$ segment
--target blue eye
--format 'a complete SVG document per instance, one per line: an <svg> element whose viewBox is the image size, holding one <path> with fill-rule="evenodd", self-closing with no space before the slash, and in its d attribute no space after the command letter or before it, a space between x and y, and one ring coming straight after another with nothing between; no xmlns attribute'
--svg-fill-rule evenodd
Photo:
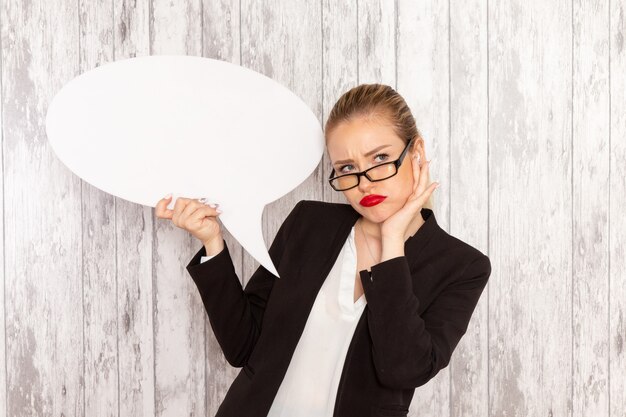
<svg viewBox="0 0 626 417"><path fill-rule="evenodd" d="M383 156L384 158L381 162L386 160L387 158L388 160L389 155L385 153L379 153L375 155L374 158L375 159L380 156ZM346 173L348 172L342 170L346 167L352 167L352 165L351 164L347 164L340 167L339 170L340 173Z"/></svg>
<svg viewBox="0 0 626 417"><path fill-rule="evenodd" d="M388 154L384 153L380 153L376 155L375 154L375 158L379 156L384 156L386 160L388 158Z"/></svg>

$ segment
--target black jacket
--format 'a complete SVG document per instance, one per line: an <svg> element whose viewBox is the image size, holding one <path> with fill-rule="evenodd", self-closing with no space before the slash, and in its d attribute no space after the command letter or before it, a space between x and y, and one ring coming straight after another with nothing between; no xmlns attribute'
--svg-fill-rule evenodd
<svg viewBox="0 0 626 417"><path fill-rule="evenodd" d="M438 226L432 209L422 208L421 214L426 222L405 243L405 255L389 259L359 272L367 303L357 325L346 356L336 398L334 417L373 416L402 416L407 414L415 388L425 384L448 364L452 353L464 333L491 272L490 259L477 249L450 235ZM199 291L213 330L227 360L231 365L243 368L233 382L215 417L266 417L290 362L318 292L331 269L360 214L348 204L303 200L296 204L279 229L269 250L270 256L281 277L277 278L262 266L255 271L244 290L237 276L226 243L224 250L204 263L200 263L200 257L206 255L204 245L186 267Z"/></svg>

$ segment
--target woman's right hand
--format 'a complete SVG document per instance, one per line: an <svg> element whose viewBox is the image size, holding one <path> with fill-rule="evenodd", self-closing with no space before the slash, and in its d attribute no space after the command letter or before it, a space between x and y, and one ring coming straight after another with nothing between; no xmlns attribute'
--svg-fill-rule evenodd
<svg viewBox="0 0 626 417"><path fill-rule="evenodd" d="M219 246L222 242L222 236L220 224L217 221L217 216L222 212L216 207L212 207L196 199L178 197L175 203L173 210L168 209L167 206L173 197L169 196L158 201L156 205L155 212L157 217L163 219L171 219L174 225L187 231L202 242L206 247L215 246Z"/></svg>

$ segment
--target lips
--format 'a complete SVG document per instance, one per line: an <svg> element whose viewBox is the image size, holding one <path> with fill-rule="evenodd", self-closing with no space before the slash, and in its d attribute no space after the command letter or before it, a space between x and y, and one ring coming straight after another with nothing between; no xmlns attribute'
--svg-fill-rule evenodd
<svg viewBox="0 0 626 417"><path fill-rule="evenodd" d="M374 206L382 202L386 197L381 195L372 194L364 197L361 199L360 203L362 206L369 207Z"/></svg>

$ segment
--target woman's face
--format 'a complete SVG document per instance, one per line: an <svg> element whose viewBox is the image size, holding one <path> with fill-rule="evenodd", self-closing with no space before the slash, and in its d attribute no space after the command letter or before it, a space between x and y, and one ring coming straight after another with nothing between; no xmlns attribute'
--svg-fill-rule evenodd
<svg viewBox="0 0 626 417"><path fill-rule="evenodd" d="M396 134L391 126L373 119L358 118L350 121L341 123L328 133L326 139L327 150L335 171L334 176L359 172L376 165L397 160L407 144ZM381 223L401 208L412 193L413 183L412 158L416 153L420 152L421 160L425 160L421 139L415 139L414 144L414 150L409 149L396 175L381 181L372 182L362 175L358 186L343 192L347 200L363 217L375 223ZM386 197L379 203L368 207L363 198L371 195L378 195Z"/></svg>

